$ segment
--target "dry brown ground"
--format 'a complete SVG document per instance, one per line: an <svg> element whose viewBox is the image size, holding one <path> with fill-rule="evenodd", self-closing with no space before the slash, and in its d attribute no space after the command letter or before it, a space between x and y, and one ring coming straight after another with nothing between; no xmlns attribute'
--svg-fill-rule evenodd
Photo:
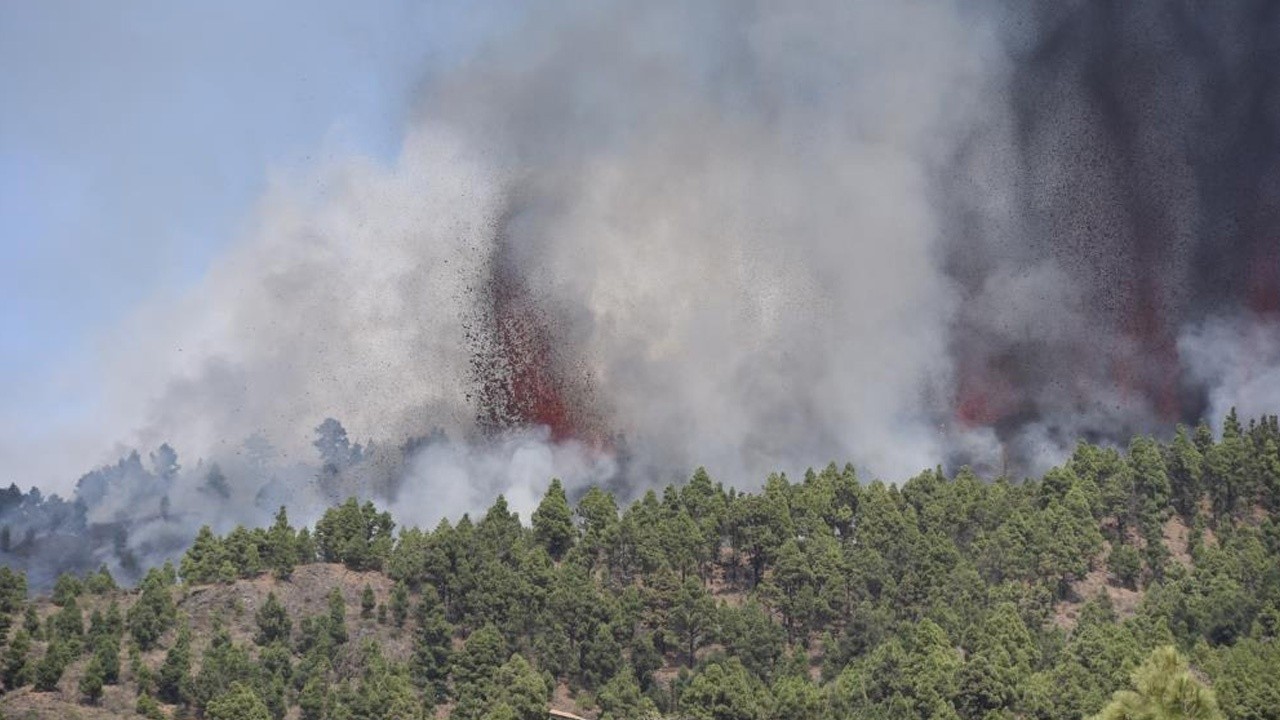
<svg viewBox="0 0 1280 720"><path fill-rule="evenodd" d="M1093 561L1093 569L1083 578L1072 584L1072 599L1060 602L1055 606L1052 620L1057 626L1069 631L1076 626L1083 603L1103 592L1107 594L1121 620L1132 616L1144 597L1144 592L1123 587L1106 569L1111 546L1109 542L1104 544L1104 549ZM1194 564L1189 549L1190 529L1181 516L1173 515L1162 527L1163 543L1174 561L1189 569ZM1130 542L1140 547L1145 543L1134 531ZM1206 530L1205 542L1213 542L1211 534Z"/></svg>
<svg viewBox="0 0 1280 720"><path fill-rule="evenodd" d="M1190 552L1189 539L1190 529L1180 516L1174 515L1163 525L1163 539L1165 547L1169 550L1171 557L1185 568L1189 569L1194 565Z"/></svg>

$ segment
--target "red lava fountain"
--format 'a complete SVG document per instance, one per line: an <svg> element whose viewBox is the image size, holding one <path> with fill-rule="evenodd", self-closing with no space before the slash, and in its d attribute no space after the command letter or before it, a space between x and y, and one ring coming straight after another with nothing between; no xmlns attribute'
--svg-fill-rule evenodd
<svg viewBox="0 0 1280 720"><path fill-rule="evenodd" d="M473 339L473 371L477 385L478 419L480 426L490 433L513 428L543 426L547 428L553 441L577 440L596 447L603 445L598 415L592 411L591 390L587 371L574 361L568 347L557 335L558 325L539 304L522 278L499 253L492 264L485 293L484 319L478 337Z"/></svg>

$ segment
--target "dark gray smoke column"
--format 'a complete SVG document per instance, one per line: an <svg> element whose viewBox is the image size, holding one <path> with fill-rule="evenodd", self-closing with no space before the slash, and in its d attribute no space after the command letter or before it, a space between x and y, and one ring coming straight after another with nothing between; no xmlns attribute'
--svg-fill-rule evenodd
<svg viewBox="0 0 1280 720"><path fill-rule="evenodd" d="M1272 323L1280 309L1280 69L1280 4L1266 1L1214 3L1162 2L1096 2L1011 4L1008 28L1013 68L1008 91L1010 151L997 164L1011 185L1017 242L991 232L991 223L970 223L950 245L949 269L966 297L953 340L957 361L957 417L968 425L994 425L1008 440L1035 426L1043 434L1084 432L1116 437L1129 432L1159 430L1178 420L1196 420L1205 409L1208 388L1186 371L1178 340L1191 326L1222 317L1245 323ZM992 295L1035 310L1015 320L991 316ZM1018 277L1037 279L1015 291Z"/></svg>

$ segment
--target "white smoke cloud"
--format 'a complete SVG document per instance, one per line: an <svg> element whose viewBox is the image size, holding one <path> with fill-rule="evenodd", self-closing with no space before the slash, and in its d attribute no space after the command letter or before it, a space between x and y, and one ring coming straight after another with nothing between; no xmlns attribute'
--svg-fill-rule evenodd
<svg viewBox="0 0 1280 720"><path fill-rule="evenodd" d="M1280 406L1280 323L1255 317L1236 316L1213 318L1193 327L1186 328L1179 338L1178 348L1194 378L1210 389L1206 417L1217 425L1234 407L1242 420L1275 414Z"/></svg>
<svg viewBox="0 0 1280 720"><path fill-rule="evenodd" d="M941 220L931 196L931 175L949 160L961 131L985 111L981 99L1002 65L984 23L950 3L821 3L804 11L727 4L687 15L662 2L642 9L609 5L588 14L554 15L556 43L532 43L530 53L483 66L445 93L443 103L521 160L520 213L509 229L514 250L546 306L564 309L565 334L580 341L619 429L627 432L640 456L681 468L704 462L740 485L757 482L764 470L848 457L892 478L915 471L939 457L943 440L930 419L948 378L947 332L953 296L937 259Z"/></svg>
<svg viewBox="0 0 1280 720"><path fill-rule="evenodd" d="M494 441L480 444L447 442L431 443L416 454L410 464L405 482L391 505L392 514L403 524L432 527L445 517L455 522L462 513L482 511L500 494L504 496L511 510L528 523L551 479L559 477L570 491L609 481L617 472L616 462L610 455L593 450L575 441L559 443L551 442L545 429L532 428L514 432Z"/></svg>
<svg viewBox="0 0 1280 720"><path fill-rule="evenodd" d="M464 412L468 355L462 343L464 312L481 262L499 187L491 170L446 132L426 128L412 132L397 163L385 168L359 158L342 159L311 174L278 180L261 204L255 225L243 242L220 261L197 291L174 304L149 308L128 332L136 340L111 369L122 390L120 405L139 417L133 442L148 447L167 440L188 454L209 455L238 446L245 437L260 432L288 458L313 457L312 430L324 416L339 416L356 439L372 437L397 443L429 422L455 426Z"/></svg>
<svg viewBox="0 0 1280 720"><path fill-rule="evenodd" d="M115 389L113 426L138 428L120 439L147 448L169 440L188 458L227 455L249 434L262 433L291 462L312 457L311 430L324 416L340 417L353 437L395 442L438 426L465 440L473 417L465 327L497 230L503 231L532 294L555 315L556 331L590 376L610 429L626 434L638 466L679 473L703 462L734 484L755 484L767 470L849 459L894 479L938 461L945 438L932 421L948 382L946 334L954 297L937 258L941 219L931 198L930 175L950 160L961 129L984 113L983 98L1003 64L986 22L955 2L821 2L806 10L715 2L692 10L681 3L557 5L425 97L398 159L389 166L350 157L274 181L245 236L194 293L151 306L122 334L131 339L108 367ZM596 478L600 471L577 452L547 443L535 460L504 447L491 462L460 446L429 450L415 460L405 497L442 499L450 511L489 497L505 474L513 496L554 474Z"/></svg>

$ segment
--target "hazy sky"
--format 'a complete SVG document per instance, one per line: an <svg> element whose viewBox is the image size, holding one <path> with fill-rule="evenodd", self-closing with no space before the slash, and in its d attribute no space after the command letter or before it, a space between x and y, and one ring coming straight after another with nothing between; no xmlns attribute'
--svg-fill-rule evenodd
<svg viewBox="0 0 1280 720"><path fill-rule="evenodd" d="M92 419L94 387L79 387L98 345L133 309L160 294L178 292L199 279L218 252L237 237L271 173L307 165L334 153L363 153L380 159L394 156L415 97L434 74L464 58L479 42L490 40L512 18L495 3L390 0L173 3L164 0L108 3L43 1L0 3L0 300L0 465L23 473L22 447L41 446ZM55 480L43 477L3 477L25 486Z"/></svg>

